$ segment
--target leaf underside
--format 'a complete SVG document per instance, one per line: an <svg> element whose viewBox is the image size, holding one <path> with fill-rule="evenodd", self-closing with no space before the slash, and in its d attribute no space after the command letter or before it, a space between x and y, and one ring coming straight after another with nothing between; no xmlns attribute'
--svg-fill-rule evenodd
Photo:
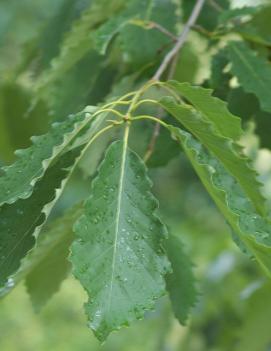
<svg viewBox="0 0 271 351"><path fill-rule="evenodd" d="M266 273L271 277L271 238L270 234L271 230L271 224L257 213L252 203L248 198L236 180L225 168L220 161L207 151L204 148L198 141L193 138L191 134L174 127L171 127L172 134L181 144L196 172L212 198L230 225L241 244L241 248L245 248L249 254L254 256Z"/></svg>
<svg viewBox="0 0 271 351"><path fill-rule="evenodd" d="M111 331L116 330L125 325L129 325L133 320L142 318L146 310L153 309L155 300L165 293L165 284L163 276L169 269L169 264L161 248L161 243L165 236L166 230L156 215L157 203L150 191L151 184L147 176L144 164L135 153L128 149L124 142L119 141L111 144L99 169L98 177L93 181L90 198L86 201L84 214L75 225L76 240L73 244L71 258L74 274L80 281L89 295L89 300L85 306L90 325L98 339L103 340L108 336Z"/></svg>
<svg viewBox="0 0 271 351"><path fill-rule="evenodd" d="M231 174L237 178L246 193L253 202L255 207L261 215L265 213L265 202L260 190L260 184L257 179L257 173L251 166L248 158L240 153L240 147L229 138L220 134L211 118L207 121L208 111L206 110L203 117L201 109L197 110L189 105L176 103L172 97L163 97L160 101L161 105L186 128L211 152L217 157ZM225 117L224 124L227 124L227 117ZM217 117L223 119L223 115ZM220 127L223 125L221 120Z"/></svg>

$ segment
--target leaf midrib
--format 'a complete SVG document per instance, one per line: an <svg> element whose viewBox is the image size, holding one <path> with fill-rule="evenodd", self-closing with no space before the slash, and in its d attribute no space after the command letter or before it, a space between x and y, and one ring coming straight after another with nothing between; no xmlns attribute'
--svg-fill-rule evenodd
<svg viewBox="0 0 271 351"><path fill-rule="evenodd" d="M124 140L122 152L121 166L120 173L120 179L118 191L117 202L116 220L115 225L115 236L113 248L112 267L111 281L110 282L108 310L110 310L111 306L112 299L113 283L115 274L116 260L118 241L119 227L120 221L121 209L123 194L124 179L125 173L126 164L127 156L127 146L128 146L127 142L128 142L126 137Z"/></svg>

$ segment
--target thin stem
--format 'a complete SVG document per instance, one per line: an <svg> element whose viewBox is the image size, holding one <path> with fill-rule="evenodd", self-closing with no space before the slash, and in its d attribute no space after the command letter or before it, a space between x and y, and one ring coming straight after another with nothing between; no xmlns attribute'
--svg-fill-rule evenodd
<svg viewBox="0 0 271 351"><path fill-rule="evenodd" d="M157 81L156 84L157 85L169 92L176 100L181 102L181 99L179 95L173 90L166 85L166 83L159 81Z"/></svg>
<svg viewBox="0 0 271 351"><path fill-rule="evenodd" d="M159 104L156 100L150 99L145 99L138 101L134 106L133 111L134 111L141 105L146 103L158 105Z"/></svg>
<svg viewBox="0 0 271 351"><path fill-rule="evenodd" d="M179 51L183 45L186 41L191 28L195 23L202 9L205 2L205 0L197 0L192 12L187 22L184 27L184 28L175 45L168 53L165 57L157 71L153 77L154 80L159 80L162 75L172 60Z"/></svg>
<svg viewBox="0 0 271 351"><path fill-rule="evenodd" d="M152 28L156 29L167 36L175 42L177 42L178 38L178 37L169 31L164 27L158 23L156 22L151 22L153 21L149 22L149 28L151 28L152 30Z"/></svg>
<svg viewBox="0 0 271 351"><path fill-rule="evenodd" d="M116 126L114 125L116 124L111 124L103 128L93 136L90 140L86 145L84 149L84 150L100 136L105 132L110 129Z"/></svg>
<svg viewBox="0 0 271 351"><path fill-rule="evenodd" d="M133 117L132 121L142 120L146 119L151 120L155 122L160 124L166 128L168 128L168 124L163 121L160 119L152 116L146 115L141 115L139 116Z"/></svg>
<svg viewBox="0 0 271 351"><path fill-rule="evenodd" d="M123 119L124 115L118 111L110 108L105 108L101 109L94 113L93 116L94 117L100 114L105 112L109 112L116 115L122 119Z"/></svg>
<svg viewBox="0 0 271 351"><path fill-rule="evenodd" d="M108 108L106 107L114 106L120 103L121 104L123 104L123 102L128 104L131 102L129 101L122 101L131 96L133 96L138 92L136 91L128 93L116 100L108 103L102 106L102 108Z"/></svg>
<svg viewBox="0 0 271 351"><path fill-rule="evenodd" d="M113 105L128 105L130 104L132 100L126 100L122 101L114 101L103 106L106 108Z"/></svg>
<svg viewBox="0 0 271 351"><path fill-rule="evenodd" d="M128 145L128 141L130 129L131 114L133 110L134 106L137 102L140 96L144 90L145 89L145 85L143 85L140 90L136 91L136 92L133 97L132 101L128 109L126 116L126 122L124 134L124 144Z"/></svg>
<svg viewBox="0 0 271 351"><path fill-rule="evenodd" d="M127 112L127 116L130 117L131 113L136 109L137 105L138 102L140 98L144 93L147 90L154 85L158 84L157 83L157 82L151 80L146 83L137 91Z"/></svg>
<svg viewBox="0 0 271 351"><path fill-rule="evenodd" d="M160 134L161 124L157 122L156 122L154 127L151 139L148 145L147 150L144 156L144 162L147 162L153 153L155 148L156 142ZM161 121L160 117L159 120L160 121Z"/></svg>
<svg viewBox="0 0 271 351"><path fill-rule="evenodd" d="M72 170L74 170L74 169L80 161L89 147L96 139L107 131L116 126L114 125L116 124L111 124L103 128L94 135L86 144L81 152L80 156L77 159L74 165Z"/></svg>
<svg viewBox="0 0 271 351"><path fill-rule="evenodd" d="M202 34L209 38L212 37L214 37L215 33L211 32L210 32L203 27L199 25L195 24L190 28L193 30L197 31L197 32Z"/></svg>
<svg viewBox="0 0 271 351"><path fill-rule="evenodd" d="M173 78L175 73L179 57L180 53L179 51L173 58L170 66L168 75L167 80L169 80Z"/></svg>

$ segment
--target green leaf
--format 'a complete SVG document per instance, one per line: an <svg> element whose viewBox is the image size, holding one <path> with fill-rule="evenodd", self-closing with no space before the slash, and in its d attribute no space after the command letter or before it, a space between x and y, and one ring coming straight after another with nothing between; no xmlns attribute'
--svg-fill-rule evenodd
<svg viewBox="0 0 271 351"><path fill-rule="evenodd" d="M71 260L73 265L74 274L84 287L89 295L89 300L85 306L90 325L98 339L105 340L111 331L116 330L125 325L129 325L133 320L142 318L145 311L154 307L155 300L165 294L165 284L163 276L169 269L169 264L161 248L161 243L164 239L166 230L155 213L157 209L157 202L150 191L152 185L146 174L146 170L143 163L136 154L127 148L127 143L118 141L111 144L100 167L98 175L92 184L91 194L85 205L84 214L75 225L76 240L73 244Z"/></svg>
<svg viewBox="0 0 271 351"><path fill-rule="evenodd" d="M168 87L172 88L184 97L194 106L196 110L200 112L205 119L207 121L211 123L218 133L222 136L232 139L236 141L239 140L243 133L241 126L241 119L235 116L231 113L228 110L225 102L213 96L212 95L212 90L206 89L199 86L193 86L188 83L180 83L175 81L171 81L167 83Z"/></svg>
<svg viewBox="0 0 271 351"><path fill-rule="evenodd" d="M235 234L241 242L243 247L254 256L266 273L271 277L271 224L257 213L252 203L247 197L237 181L225 168L219 160L205 150L203 146L188 133L179 129L174 127L170 127L173 137L179 141L186 154L202 182L227 221L231 226Z"/></svg>
<svg viewBox="0 0 271 351"><path fill-rule="evenodd" d="M253 116L256 116L256 120L257 118L257 114L260 110L258 100L254 94L248 93L245 92L242 87L238 87L230 90L227 97L228 107L233 113L241 117L243 121L251 120Z"/></svg>
<svg viewBox="0 0 271 351"><path fill-rule="evenodd" d="M124 0L114 0L109 2L106 0L94 0L86 10L82 14L80 18L74 22L72 28L66 35L61 46L59 55L51 61L51 67L43 73L37 82L36 87L38 96L42 96L48 87L54 82L64 76L67 71L87 54L89 50L95 46L93 36L94 29L101 23L111 16L121 8L123 7Z"/></svg>
<svg viewBox="0 0 271 351"><path fill-rule="evenodd" d="M221 13L218 20L219 24L225 24L228 22L238 21L240 25L240 21L242 21L248 17L248 21L252 15L254 15L260 11L261 7L259 6L249 7L251 6L242 6L244 7L230 9L222 12Z"/></svg>
<svg viewBox="0 0 271 351"><path fill-rule="evenodd" d="M186 128L195 136L197 137L202 144L220 160L228 171L237 179L249 198L251 199L256 209L262 214L265 212L265 204L264 199L259 190L260 184L257 180L257 172L252 168L248 162L248 158L241 154L238 145L234 144L232 139L221 135L218 131L223 131L223 125L225 125L225 130L224 135L228 135L232 129L232 125L228 123L229 113L223 113L225 104L214 98L213 103L204 105L204 100L200 100L198 105L204 114L188 105L176 103L173 98L165 97L161 99L160 104ZM212 123L215 119L217 111L213 109L217 106L219 113L216 123ZM202 95L208 99L208 92ZM236 137L239 131L233 135ZM209 121L206 119L208 115Z"/></svg>
<svg viewBox="0 0 271 351"><path fill-rule="evenodd" d="M126 26L128 23L130 15L128 18L124 15L120 15L114 17L99 28L95 34L95 47L98 52L103 55L105 54L108 47L113 38L120 32L122 28Z"/></svg>
<svg viewBox="0 0 271 351"><path fill-rule="evenodd" d="M208 82L210 86L214 91L214 95L222 99L226 99L230 86L229 86L232 75L228 72L224 72L225 68L229 64L229 60L226 53L225 49L221 49L212 57L211 66L211 74L210 79Z"/></svg>
<svg viewBox="0 0 271 351"><path fill-rule="evenodd" d="M271 66L269 62L263 58L256 55L256 53L248 47L245 43L239 42L232 42L228 44L227 49L228 56L232 65L230 70L237 78L240 84L245 91L250 93L254 93L257 97L260 103L261 107L264 111L271 112L271 93L270 89L271 83Z"/></svg>
<svg viewBox="0 0 271 351"><path fill-rule="evenodd" d="M65 154L51 167L45 172L43 177L38 181L34 187L32 195L26 199L21 199L12 204L4 204L0 210L1 215L0 220L0 288L4 285L10 275L16 272L20 265L21 260L35 244L36 238L56 202L59 197L74 163L79 154L80 148Z"/></svg>
<svg viewBox="0 0 271 351"><path fill-rule="evenodd" d="M140 26L130 25L129 27L125 27L125 30L122 30L119 37L121 48L124 53L126 61L136 67L137 67L147 64L153 61L157 60L159 52L172 41L162 33L155 29L146 29ZM172 0L167 1L147 0L132 0L129 4L127 11L127 16L136 16L136 19L147 22L150 21L158 23L170 31L174 33L176 29L175 27L177 22L176 10L176 6Z"/></svg>
<svg viewBox="0 0 271 351"><path fill-rule="evenodd" d="M200 14L196 23L205 28L209 31L213 31L216 28L221 11L222 10L223 12L230 7L230 1L228 0L216 0L216 6L213 6L212 2L206 1L203 8L203 9ZM183 0L182 3L183 16L183 20L186 22L188 19L196 3L196 0Z"/></svg>
<svg viewBox="0 0 271 351"><path fill-rule="evenodd" d="M57 121L62 120L68 115L82 110L87 105L90 103L93 105L98 101L93 98L93 93L102 90L102 93L106 93L106 89L103 89L99 84L98 79L101 74L101 70L103 66L103 72L108 73L107 69L104 66L99 55L93 50L92 50L79 61L59 80L55 82L50 87L47 92L46 99L48 105L50 109L50 114L52 119ZM86 77L90 77L87 80ZM110 79L109 75L108 79Z"/></svg>
<svg viewBox="0 0 271 351"><path fill-rule="evenodd" d="M253 16L252 20L246 23L241 26L237 27L235 31L239 34L245 39L256 43L262 45L269 47L271 44L271 33L270 24L271 6L265 6L257 7L261 10Z"/></svg>
<svg viewBox="0 0 271 351"><path fill-rule="evenodd" d="M195 80L197 76L197 74L199 70L200 62L197 51L196 50L194 46L190 43L186 43L182 48L181 54L178 59L176 65L175 71L173 76L173 80L174 79L180 82L189 82L193 83Z"/></svg>
<svg viewBox="0 0 271 351"><path fill-rule="evenodd" d="M170 137L169 133L168 132L165 128L161 128L157 139L154 148L153 153L147 162L147 166L150 168L163 167L167 165L173 158L177 157L180 153L178 146ZM153 127L151 130L153 134Z"/></svg>
<svg viewBox="0 0 271 351"><path fill-rule="evenodd" d="M17 161L10 166L3 168L3 174L0 178L0 204L7 203L11 204L18 199L24 199L30 196L33 190L35 184L44 174L46 170L68 144L72 142L74 138L91 119L92 117L90 113L83 112L72 116L62 123L57 123L53 124L51 129L47 134L40 136L31 138L33 144L30 148L16 151L16 153L19 157ZM91 111L90 107L87 111Z"/></svg>
<svg viewBox="0 0 271 351"><path fill-rule="evenodd" d="M71 0L64 0L66 1L61 1L55 13L47 22L40 36L37 44L37 48L39 52L39 69L44 69L48 67L51 61L54 57L58 55L60 49L60 45L64 38L66 33L70 30L72 24L79 16L86 6L88 6L87 2L78 4L78 2Z"/></svg>
<svg viewBox="0 0 271 351"><path fill-rule="evenodd" d="M176 317L182 325L186 323L186 322L192 307L194 306L197 300L197 293L195 285L195 280L192 269L192 265L189 258L184 251L183 245L181 241L178 237L174 235L170 235L168 239L164 243L168 257L172 267L172 273L169 273L166 277L166 281L167 289L169 293L174 313Z"/></svg>
<svg viewBox="0 0 271 351"><path fill-rule="evenodd" d="M25 281L28 293L29 293L35 310L39 311L47 302L51 298L53 294L57 292L62 282L67 276L71 269L71 265L68 260L69 248L74 238L74 234L72 228L74 223L82 214L82 206L80 205L74 207L61 217L52 222L44 233L42 231L37 240L36 247L32 250L31 250L22 263L22 267L14 278L12 279L18 283L18 277L21 278L27 274Z"/></svg>

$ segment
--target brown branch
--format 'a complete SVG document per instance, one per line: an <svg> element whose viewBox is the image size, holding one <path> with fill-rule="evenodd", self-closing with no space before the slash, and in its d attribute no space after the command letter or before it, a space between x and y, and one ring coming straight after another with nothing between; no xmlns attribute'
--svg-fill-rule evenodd
<svg viewBox="0 0 271 351"><path fill-rule="evenodd" d="M177 42L178 41L178 37L176 36L158 23L156 22L154 22L150 21L148 27L151 29L156 29L167 36L171 39L172 39L173 42Z"/></svg>
<svg viewBox="0 0 271 351"><path fill-rule="evenodd" d="M195 24L191 27L191 29L196 31L201 34L205 35L206 37L210 38L215 36L215 33L211 32L210 32L203 27L199 25Z"/></svg>
<svg viewBox="0 0 271 351"><path fill-rule="evenodd" d="M144 156L144 161L145 163L149 160L152 155L154 151L157 139L159 137L160 131L161 126L160 123L156 123L154 127L152 136L147 148L146 152ZM158 117L160 120L162 116L158 116Z"/></svg>
<svg viewBox="0 0 271 351"><path fill-rule="evenodd" d="M191 28L195 23L202 9L205 2L205 0L197 0L192 12L187 22L184 27L184 28L175 45L168 53L164 58L160 66L153 77L153 80L159 80L162 75L172 60L174 58L181 48L186 41Z"/></svg>
<svg viewBox="0 0 271 351"><path fill-rule="evenodd" d="M179 52L186 40L190 30L194 25L201 11L204 4L205 0L197 0L194 8L181 34L177 40L176 44L173 48L165 57L162 63L153 77L154 80L159 80L161 76L167 68L170 64L170 68L167 79L171 79L174 75L174 74L179 56ZM144 161L147 162L153 153L157 140L159 136L161 127L160 123L156 123L154 127L153 133L146 152L144 157ZM158 118L160 119L162 118L163 110L161 109L158 113Z"/></svg>

